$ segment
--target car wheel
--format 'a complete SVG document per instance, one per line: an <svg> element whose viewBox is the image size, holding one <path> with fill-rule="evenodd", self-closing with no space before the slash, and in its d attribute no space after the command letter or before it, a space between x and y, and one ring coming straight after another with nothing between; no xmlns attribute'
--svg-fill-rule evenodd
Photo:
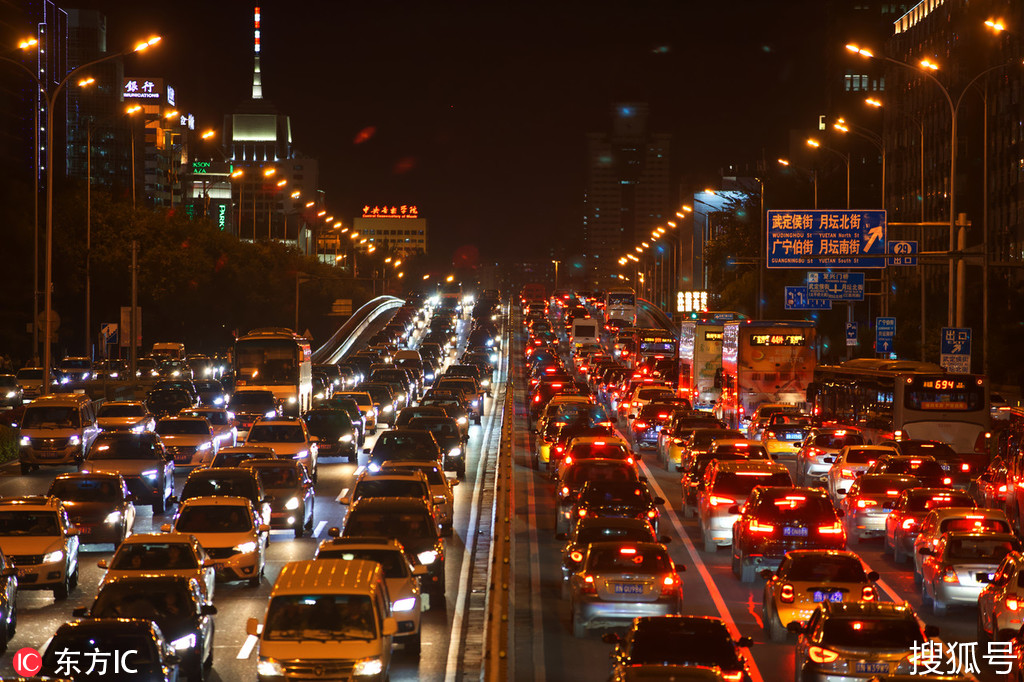
<svg viewBox="0 0 1024 682"><path fill-rule="evenodd" d="M684 500L683 505L683 512L684 518L689 519L693 518L696 514L696 510L695 507L688 504Z"/></svg>
<svg viewBox="0 0 1024 682"><path fill-rule="evenodd" d="M915 585L919 587L923 587L923 576L917 569L916 564L913 573L913 577Z"/></svg>
<svg viewBox="0 0 1024 682"><path fill-rule="evenodd" d="M736 578L741 578L741 565L742 565L740 556L738 556L734 541L734 546L731 555L731 566L732 572Z"/></svg>
<svg viewBox="0 0 1024 682"><path fill-rule="evenodd" d="M313 530L314 526L315 500L310 500L310 508L309 519L305 522L304 527L307 530Z"/></svg>
<svg viewBox="0 0 1024 682"><path fill-rule="evenodd" d="M704 551L707 553L716 553L718 549L718 545L716 541L710 538L707 534L703 534L703 539Z"/></svg>
<svg viewBox="0 0 1024 682"><path fill-rule="evenodd" d="M294 537L299 538L303 537L305 529L302 523L297 523L294 528Z"/></svg>
<svg viewBox="0 0 1024 682"><path fill-rule="evenodd" d="M204 663L198 659L187 675L189 682L204 682L206 675L206 669Z"/></svg>
<svg viewBox="0 0 1024 682"><path fill-rule="evenodd" d="M31 465L30 465L26 463L20 463L20 470L22 475L26 475L30 473L31 469Z"/></svg>
<svg viewBox="0 0 1024 682"><path fill-rule="evenodd" d="M984 622L983 615L980 608L979 609L977 623L977 641L981 644L987 647L988 642L991 640L991 636L984 627Z"/></svg>
<svg viewBox="0 0 1024 682"><path fill-rule="evenodd" d="M8 647L8 643L11 637L8 626L6 622L0 622L0 655L6 653Z"/></svg>
<svg viewBox="0 0 1024 682"><path fill-rule="evenodd" d="M921 597L922 605L927 606L931 604L932 600L928 593L926 585L922 581L920 585L921 589Z"/></svg>
<svg viewBox="0 0 1024 682"><path fill-rule="evenodd" d="M462 462L457 469L456 473L458 480L464 480L466 473L465 464L466 463Z"/></svg>
<svg viewBox="0 0 1024 682"><path fill-rule="evenodd" d="M152 503L152 510L153 514L160 514L166 512L166 499L162 492L158 499Z"/></svg>
<svg viewBox="0 0 1024 682"><path fill-rule="evenodd" d="M905 553L901 550L901 542L894 539L892 546L893 559L895 563L899 564L904 563L907 557Z"/></svg>
<svg viewBox="0 0 1024 682"><path fill-rule="evenodd" d="M482 423L482 416L478 413L474 418L474 424L479 425Z"/></svg>
<svg viewBox="0 0 1024 682"><path fill-rule="evenodd" d="M768 632L770 640L775 643L785 643L788 638L788 632L781 622L776 608L772 606L764 609L765 626Z"/></svg>
<svg viewBox="0 0 1024 682"><path fill-rule="evenodd" d="M261 566L257 574L253 577L248 580L248 586L251 588L256 588L260 585L264 572L264 568Z"/></svg>
<svg viewBox="0 0 1024 682"><path fill-rule="evenodd" d="M54 600L61 601L67 600L72 589L71 582L71 574L66 574L64 581L59 585L53 589Z"/></svg>
<svg viewBox="0 0 1024 682"><path fill-rule="evenodd" d="M410 655L418 657L421 651L421 632L419 631L412 636L404 639L405 652Z"/></svg>
<svg viewBox="0 0 1024 682"><path fill-rule="evenodd" d="M753 564L749 564L744 561L741 561L741 571L740 580L744 583L753 583L756 576L755 567Z"/></svg>
<svg viewBox="0 0 1024 682"><path fill-rule="evenodd" d="M937 599L932 599L932 609L934 614L938 616L946 615L948 608L946 603Z"/></svg>

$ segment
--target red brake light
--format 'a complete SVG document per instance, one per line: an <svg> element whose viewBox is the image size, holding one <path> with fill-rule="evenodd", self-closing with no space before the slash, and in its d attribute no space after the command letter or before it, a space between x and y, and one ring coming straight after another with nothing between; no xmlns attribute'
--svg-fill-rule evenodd
<svg viewBox="0 0 1024 682"><path fill-rule="evenodd" d="M737 504L735 500L731 498L722 496L712 495L709 498L709 504L712 506L726 505L730 505Z"/></svg>
<svg viewBox="0 0 1024 682"><path fill-rule="evenodd" d="M657 510L649 510L647 514L649 518L657 518L659 514Z"/></svg>
<svg viewBox="0 0 1024 682"><path fill-rule="evenodd" d="M573 460L572 459L571 455L567 455L564 459L565 464L567 465L571 464Z"/></svg>
<svg viewBox="0 0 1024 682"><path fill-rule="evenodd" d="M750 520L748 527L749 531L755 533L770 533L774 532L774 525L770 524L761 524L754 520Z"/></svg>
<svg viewBox="0 0 1024 682"><path fill-rule="evenodd" d="M959 579L955 570L953 567L947 567L941 578L943 582L948 583L955 584L959 584Z"/></svg>
<svg viewBox="0 0 1024 682"><path fill-rule="evenodd" d="M1018 599L1014 597L1007 597L1005 600L1005 604L1006 608L1012 611L1017 611L1020 605Z"/></svg>
<svg viewBox="0 0 1024 682"><path fill-rule="evenodd" d="M862 601L875 601L876 594L875 593L874 587L869 585L862 588Z"/></svg>
<svg viewBox="0 0 1024 682"><path fill-rule="evenodd" d="M587 516L587 509L583 508L582 508L578 510L578 516L582 518Z"/></svg>
<svg viewBox="0 0 1024 682"><path fill-rule="evenodd" d="M662 582L661 589L661 595L664 596L675 594L679 588L679 578L673 574L665 577Z"/></svg>
<svg viewBox="0 0 1024 682"><path fill-rule="evenodd" d="M902 526L903 530L909 530L917 525L916 519L910 518L904 520Z"/></svg>
<svg viewBox="0 0 1024 682"><path fill-rule="evenodd" d="M564 495L568 495L569 493L569 489L567 486L563 486L561 490L563 496Z"/></svg>
<svg viewBox="0 0 1024 682"><path fill-rule="evenodd" d="M827 535L839 535L843 533L843 528L840 522L837 521L832 524L819 526L818 530L820 534Z"/></svg>
<svg viewBox="0 0 1024 682"><path fill-rule="evenodd" d="M863 509L868 507L877 506L877 501L868 499L859 499L857 502L857 507Z"/></svg>
<svg viewBox="0 0 1024 682"><path fill-rule="evenodd" d="M577 563L581 562L583 559L583 553L577 550L575 550L570 553L570 560Z"/></svg>
<svg viewBox="0 0 1024 682"><path fill-rule="evenodd" d="M581 592L585 594L596 594L596 588L593 576L585 575L582 582L581 587Z"/></svg>
<svg viewBox="0 0 1024 682"><path fill-rule="evenodd" d="M637 551L636 548L624 547L620 549L620 554L627 555L635 555Z"/></svg>
<svg viewBox="0 0 1024 682"><path fill-rule="evenodd" d="M794 585L788 584L783 584L780 590L779 597L780 602L785 603L793 603L795 599L795 594Z"/></svg>
<svg viewBox="0 0 1024 682"><path fill-rule="evenodd" d="M943 477L943 484L946 485L951 485L953 480L949 477L945 477L944 479Z"/></svg>
<svg viewBox="0 0 1024 682"><path fill-rule="evenodd" d="M834 651L817 646L811 646L808 651L808 655L813 662L821 664L834 662L838 657L838 653Z"/></svg>
<svg viewBox="0 0 1024 682"><path fill-rule="evenodd" d="M966 463L962 463L961 466L961 471L964 472L969 472L970 470L970 464Z"/></svg>

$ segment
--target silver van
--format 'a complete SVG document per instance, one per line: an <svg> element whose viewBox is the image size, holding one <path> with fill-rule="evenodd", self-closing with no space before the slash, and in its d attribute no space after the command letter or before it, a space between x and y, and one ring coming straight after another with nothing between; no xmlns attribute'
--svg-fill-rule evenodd
<svg viewBox="0 0 1024 682"><path fill-rule="evenodd" d="M41 465L63 465L79 463L100 431L93 402L86 394L53 394L40 397L27 405L20 426L19 454L21 473L25 474Z"/></svg>

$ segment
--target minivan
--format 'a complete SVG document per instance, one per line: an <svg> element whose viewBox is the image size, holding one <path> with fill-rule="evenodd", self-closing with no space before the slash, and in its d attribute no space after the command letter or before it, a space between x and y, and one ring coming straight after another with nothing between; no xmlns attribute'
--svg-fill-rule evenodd
<svg viewBox="0 0 1024 682"><path fill-rule="evenodd" d="M41 465L62 465L79 463L100 431L93 402L86 394L53 394L40 397L27 405L21 424L19 450L21 473L25 474Z"/></svg>
<svg viewBox="0 0 1024 682"><path fill-rule="evenodd" d="M397 632L397 622L391 612L391 602L381 564L368 560L320 559L287 562L281 571L272 589L262 628L255 617L247 620L247 634L259 638L257 680L264 681L312 677L377 680L388 679L394 637Z"/></svg>

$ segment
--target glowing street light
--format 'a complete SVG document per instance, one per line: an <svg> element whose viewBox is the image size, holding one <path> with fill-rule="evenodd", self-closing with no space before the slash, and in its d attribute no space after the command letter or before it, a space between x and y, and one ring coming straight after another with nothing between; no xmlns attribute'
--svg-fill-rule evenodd
<svg viewBox="0 0 1024 682"><path fill-rule="evenodd" d="M452 275L448 275L446 278L446 282L450 283L454 281L454 276Z"/></svg>
<svg viewBox="0 0 1024 682"><path fill-rule="evenodd" d="M425 274L422 278L424 281L429 280L430 276L429 274Z"/></svg>
<svg viewBox="0 0 1024 682"><path fill-rule="evenodd" d="M276 174L276 169L271 167L272 168L267 168L263 170L263 175L268 178Z"/></svg>
<svg viewBox="0 0 1024 682"><path fill-rule="evenodd" d="M918 63L922 67L934 71L938 70L939 68L938 64L928 59L923 59Z"/></svg>
<svg viewBox="0 0 1024 682"><path fill-rule="evenodd" d="M880 108L884 105L880 100L873 98L869 97L865 99L865 104L875 108Z"/></svg>
<svg viewBox="0 0 1024 682"><path fill-rule="evenodd" d="M206 140L214 137L217 133L212 129L204 131L201 135L201 139Z"/></svg>
<svg viewBox="0 0 1024 682"><path fill-rule="evenodd" d="M244 170L242 169L238 169L233 171L230 175L230 177L235 178L243 177L244 175Z"/></svg>
<svg viewBox="0 0 1024 682"><path fill-rule="evenodd" d="M18 45L18 49L24 50L36 46L38 43L38 39L31 37L21 41Z"/></svg>
<svg viewBox="0 0 1024 682"><path fill-rule="evenodd" d="M138 43L133 50L135 52L140 52L145 50L155 45L160 42L162 38L159 36L154 36L146 41Z"/></svg>
<svg viewBox="0 0 1024 682"><path fill-rule="evenodd" d="M301 195L301 191L297 190L295 190L290 194L290 198L294 199L298 199Z"/></svg>
<svg viewBox="0 0 1024 682"><path fill-rule="evenodd" d="M1005 25L1001 19L995 20L989 19L984 22L984 25L994 32L998 33L1006 30Z"/></svg>
<svg viewBox="0 0 1024 682"><path fill-rule="evenodd" d="M164 113L163 116L165 119L169 120L179 116L179 112L176 110L171 110Z"/></svg>
<svg viewBox="0 0 1024 682"><path fill-rule="evenodd" d="M314 206L315 204L315 202L313 201L309 201L305 204L306 208L310 208Z"/></svg>
<svg viewBox="0 0 1024 682"><path fill-rule="evenodd" d="M288 183L287 179L280 179L276 184L277 187L283 187Z"/></svg>
<svg viewBox="0 0 1024 682"><path fill-rule="evenodd" d="M322 217L326 216L327 213L326 210L321 210L317 213L317 217Z"/></svg>
<svg viewBox="0 0 1024 682"><path fill-rule="evenodd" d="M77 85L80 87L86 87L95 83L95 78L90 77L79 80Z"/></svg>

